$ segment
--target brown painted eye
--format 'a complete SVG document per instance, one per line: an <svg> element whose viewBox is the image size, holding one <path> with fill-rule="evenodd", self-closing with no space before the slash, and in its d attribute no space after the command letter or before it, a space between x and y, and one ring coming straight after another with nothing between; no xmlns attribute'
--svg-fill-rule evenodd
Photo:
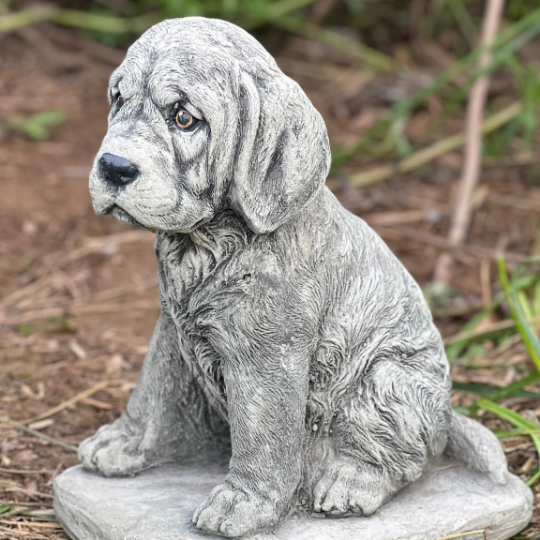
<svg viewBox="0 0 540 540"><path fill-rule="evenodd" d="M176 118L176 122L179 127L183 129L186 129L192 126L195 120L193 116L187 111L182 109L177 112Z"/></svg>
<svg viewBox="0 0 540 540"><path fill-rule="evenodd" d="M125 101L122 95L120 93L117 97L116 102L118 108L120 108L124 105Z"/></svg>

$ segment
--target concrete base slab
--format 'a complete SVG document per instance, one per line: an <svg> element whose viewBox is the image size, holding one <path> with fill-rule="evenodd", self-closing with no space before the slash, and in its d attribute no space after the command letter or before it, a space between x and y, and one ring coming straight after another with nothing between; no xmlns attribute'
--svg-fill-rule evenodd
<svg viewBox="0 0 540 540"><path fill-rule="evenodd" d="M435 540L455 534L486 529L488 540L506 540L528 525L532 512L532 492L519 478L510 475L507 485L495 485L485 476L471 471L459 464L442 462L428 470L421 479L403 490L373 516L335 519L296 515L285 521L274 531L250 536L254 540ZM150 470L130 478L107 478L85 471L80 465L69 469L55 479L54 487L56 515L68 534L75 540L209 540L217 537L199 532L191 523L193 512L215 486L223 481L226 471L219 465L170 465ZM483 534L465 536L463 540L482 540Z"/></svg>

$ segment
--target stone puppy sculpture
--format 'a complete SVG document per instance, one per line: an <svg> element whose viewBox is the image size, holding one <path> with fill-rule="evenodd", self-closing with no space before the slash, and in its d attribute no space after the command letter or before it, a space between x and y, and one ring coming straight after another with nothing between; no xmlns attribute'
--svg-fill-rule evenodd
<svg viewBox="0 0 540 540"><path fill-rule="evenodd" d="M325 123L298 85L283 74L263 47L242 29L220 20L188 18L166 21L151 28L130 48L125 61L111 76L109 128L91 172L90 189L95 211L155 231L162 309L138 383L124 415L81 444L80 457L86 467L109 476L129 475L172 460L184 460L230 436L232 456L226 482L216 487L192 518L197 528L231 537L274 526L299 502L309 510L339 516L372 514L401 488L419 477L429 460L445 452L490 475L496 482L505 482L508 467L495 436L479 424L451 411L449 371L441 339L418 286L382 241L362 220L345 210L324 185L331 161Z"/></svg>

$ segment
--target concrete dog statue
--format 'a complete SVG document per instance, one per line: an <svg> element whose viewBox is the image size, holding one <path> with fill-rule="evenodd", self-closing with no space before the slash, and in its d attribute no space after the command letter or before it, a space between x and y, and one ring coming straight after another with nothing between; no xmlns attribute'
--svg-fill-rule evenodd
<svg viewBox="0 0 540 540"><path fill-rule="evenodd" d="M80 457L86 468L110 476L130 475L165 462L187 459L229 439L232 455L226 481L215 488L193 516L193 524L205 531L231 537L273 527L296 506L333 516L369 516L404 486L418 478L429 461L445 452L503 484L508 476L505 456L491 431L451 410L449 370L442 343L419 287L377 235L362 220L346 211L324 185L331 161L325 123L298 85L283 74L263 47L245 31L226 22L195 17L166 21L151 28L130 48L124 63L111 75L109 128L91 172L90 187L95 212L155 231L162 308L138 384L123 415L80 445Z"/></svg>

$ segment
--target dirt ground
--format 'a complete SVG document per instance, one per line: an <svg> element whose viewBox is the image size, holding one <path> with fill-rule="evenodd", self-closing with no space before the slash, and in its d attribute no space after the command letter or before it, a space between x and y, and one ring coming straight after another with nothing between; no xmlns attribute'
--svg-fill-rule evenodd
<svg viewBox="0 0 540 540"><path fill-rule="evenodd" d="M152 235L93 213L87 185L88 172L105 131L109 106L105 98L108 77L123 55L82 39L71 32L46 26L0 39L0 168L0 414L73 446L122 413L136 381L159 310ZM417 90L419 81L440 71L448 59L440 45L418 47L414 57L399 56L405 67L398 76L375 76L363 69L354 58L297 38L287 40L275 51L281 68L300 83L326 119L334 147L350 145L371 126L396 97ZM538 254L537 235L540 204L539 168L530 158L524 167L514 161L484 170L483 182L475 195L475 213L468 244L471 249L458 254L453 285L462 293L451 314L437 319L443 337L456 333L473 311L492 297L496 268L484 252L474 253L477 246L525 255ZM456 178L461 163L460 152L445 155L429 167L361 190L348 188L341 175L335 178L336 192L345 206L370 222L423 286L431 280L439 248L433 238L445 237ZM0 515L0 538L57 539L66 537L51 517L51 480L67 467L77 463L76 453L27 433L6 422L0 425L0 505L13 504L12 511ZM505 349L490 351L494 360L487 369L453 367L454 380L505 385L526 375L532 369L521 345L516 340ZM50 109L65 109L69 117L46 142L35 142L10 132L4 125L15 115L27 115ZM516 437L503 441L512 470L524 477L539 464L530 438ZM502 401L537 423L540 415L539 403L522 398ZM407 131L411 141L420 141L431 118L429 108L414 116ZM461 111L444 128L451 134L464 129ZM471 394L456 393L453 403L465 405L473 402ZM479 418L490 426L510 428L486 414ZM361 155L345 171L365 169ZM529 534L540 530L538 505ZM440 105L435 97L429 105L435 111ZM500 106L509 100L501 93Z"/></svg>

